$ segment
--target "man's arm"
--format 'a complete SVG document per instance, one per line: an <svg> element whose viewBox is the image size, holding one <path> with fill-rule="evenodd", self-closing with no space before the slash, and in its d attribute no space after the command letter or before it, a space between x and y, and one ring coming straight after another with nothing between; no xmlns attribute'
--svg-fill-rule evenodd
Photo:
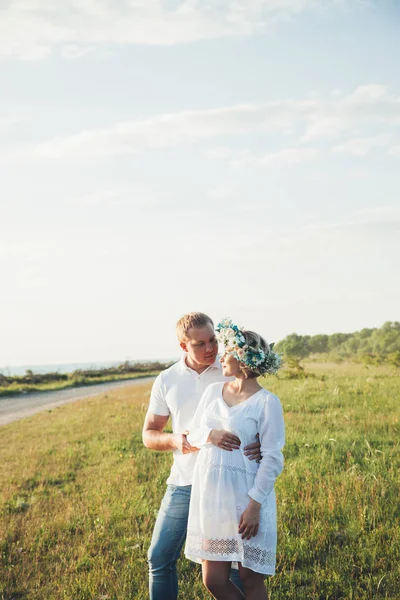
<svg viewBox="0 0 400 600"><path fill-rule="evenodd" d="M249 445L244 448L244 452L245 456L251 460L256 460L256 462L261 462L262 458L261 451L261 445L259 439L259 435L257 432L256 436L258 441L254 443Z"/></svg>
<svg viewBox="0 0 400 600"><path fill-rule="evenodd" d="M186 438L188 432L178 433L180 434L167 433L163 431L168 421L169 416L158 415L148 412L145 419L142 434L142 438L144 446L150 449L161 451L167 451L180 450L183 454L187 454L196 450L189 443Z"/></svg>

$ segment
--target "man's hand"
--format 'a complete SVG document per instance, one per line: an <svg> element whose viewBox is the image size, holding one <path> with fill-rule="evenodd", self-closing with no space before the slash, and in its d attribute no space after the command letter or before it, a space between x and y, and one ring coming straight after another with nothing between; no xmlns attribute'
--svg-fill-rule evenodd
<svg viewBox="0 0 400 600"><path fill-rule="evenodd" d="M235 449L239 449L241 441L237 436L232 433L228 431L222 430L212 429L208 437L207 441L220 448L224 450L231 451Z"/></svg>
<svg viewBox="0 0 400 600"><path fill-rule="evenodd" d="M256 462L260 462L262 460L261 449L261 445L259 441L259 435L258 432L256 436L258 441L254 443L249 445L244 448L244 453L246 457L250 460L256 460Z"/></svg>
<svg viewBox="0 0 400 600"><path fill-rule="evenodd" d="M251 499L249 504L241 516L239 525L238 532L242 537L242 539L250 540L250 538L257 535L260 521L260 514L261 504L252 499Z"/></svg>
<svg viewBox="0 0 400 600"><path fill-rule="evenodd" d="M198 451L199 449L193 446L189 443L187 439L187 435L189 434L189 430L187 430L180 434L173 434L174 444L176 449L182 452L182 454L187 454Z"/></svg>

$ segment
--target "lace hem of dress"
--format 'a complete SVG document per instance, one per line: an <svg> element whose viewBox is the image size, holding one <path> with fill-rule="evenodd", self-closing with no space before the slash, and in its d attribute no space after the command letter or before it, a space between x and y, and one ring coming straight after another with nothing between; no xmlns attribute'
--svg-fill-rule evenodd
<svg viewBox="0 0 400 600"><path fill-rule="evenodd" d="M248 476L255 477L258 471L251 471L244 468L232 465L221 464L221 463L208 462L204 466L209 470L226 470L232 472L237 472L244 475Z"/></svg>
<svg viewBox="0 0 400 600"><path fill-rule="evenodd" d="M194 535L189 535L186 542L185 553L189 558L194 557L205 560L228 560L240 562L245 567L264 574L275 574L276 553L274 549L266 549L248 542L232 538L228 539L214 538L207 539Z"/></svg>

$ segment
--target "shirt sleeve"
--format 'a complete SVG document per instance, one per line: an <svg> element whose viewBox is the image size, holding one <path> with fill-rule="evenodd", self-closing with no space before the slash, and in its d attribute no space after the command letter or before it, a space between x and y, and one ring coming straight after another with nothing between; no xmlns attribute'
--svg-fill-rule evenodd
<svg viewBox="0 0 400 600"><path fill-rule="evenodd" d="M272 490L276 479L283 469L284 461L282 451L285 441L285 430L282 407L280 401L276 396L269 394L262 409L259 421L259 432L261 447L262 460L256 475L254 485L248 493L250 497L261 504Z"/></svg>
<svg viewBox="0 0 400 600"><path fill-rule="evenodd" d="M162 380L162 373L157 376L157 377L153 385L149 405L148 412L156 415L165 416L170 416L170 411L166 401L165 392L165 387Z"/></svg>
<svg viewBox="0 0 400 600"><path fill-rule="evenodd" d="M200 448L207 445L207 441L209 434L212 429L206 426L205 410L210 400L211 395L210 392L211 384L205 390L201 398L189 429L189 434L187 435L187 439L191 445L197 448Z"/></svg>

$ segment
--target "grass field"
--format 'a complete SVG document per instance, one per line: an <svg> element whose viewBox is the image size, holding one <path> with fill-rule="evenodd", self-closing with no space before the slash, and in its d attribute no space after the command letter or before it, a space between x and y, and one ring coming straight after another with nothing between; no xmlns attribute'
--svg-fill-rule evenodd
<svg viewBox="0 0 400 600"><path fill-rule="evenodd" d="M146 552L171 461L170 455L146 450L141 444L141 428L150 393L150 385L122 389L61 407L8 425L0 429L0 600L24 599L33 600L124 600L148 598ZM276 485L279 515L279 534L277 575L267 581L271 600L329 600L400 599L400 409L400 380L394 368L310 364L314 377L303 379L267 379L264 384L282 399L287 427L286 466ZM199 567L182 559L179 565L181 598L187 600L202 600L210 597L201 585Z"/></svg>

